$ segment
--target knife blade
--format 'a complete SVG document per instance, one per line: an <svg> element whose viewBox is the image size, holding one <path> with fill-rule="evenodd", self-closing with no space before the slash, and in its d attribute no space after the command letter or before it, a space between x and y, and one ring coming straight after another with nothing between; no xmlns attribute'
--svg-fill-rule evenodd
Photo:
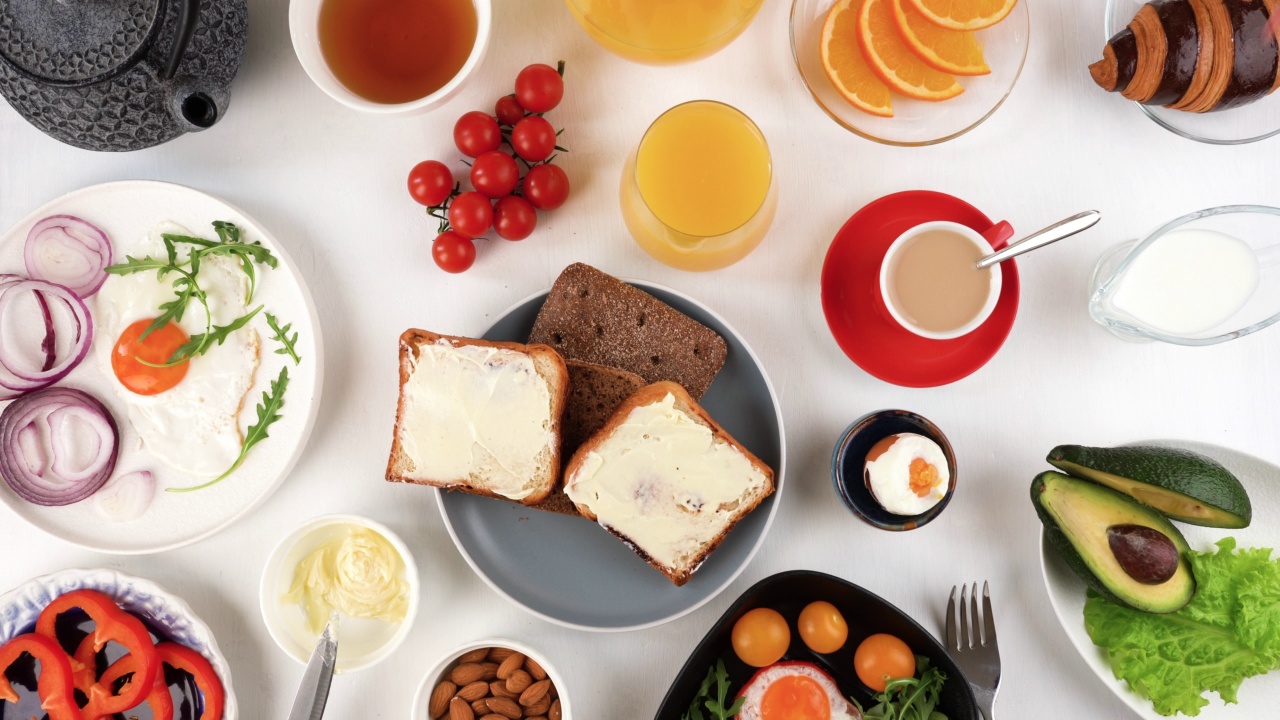
<svg viewBox="0 0 1280 720"><path fill-rule="evenodd" d="M288 720L321 720L325 708L336 663L338 640L337 636L338 620L336 612L330 619L319 639L305 670Z"/></svg>

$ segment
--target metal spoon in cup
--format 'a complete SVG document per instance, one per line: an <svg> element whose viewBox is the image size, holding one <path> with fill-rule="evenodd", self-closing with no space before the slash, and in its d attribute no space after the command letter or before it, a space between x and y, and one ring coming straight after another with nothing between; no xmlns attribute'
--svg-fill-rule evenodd
<svg viewBox="0 0 1280 720"><path fill-rule="evenodd" d="M1016 256L1045 246L1088 229L1101 220L1101 212L1094 210L1090 210L1072 216L1047 227L976 261L976 269L982 269Z"/></svg>

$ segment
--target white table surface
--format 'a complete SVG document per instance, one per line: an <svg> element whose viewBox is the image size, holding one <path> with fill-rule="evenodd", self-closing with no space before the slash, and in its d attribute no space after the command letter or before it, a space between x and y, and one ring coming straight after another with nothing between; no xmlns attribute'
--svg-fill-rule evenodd
<svg viewBox="0 0 1280 720"><path fill-rule="evenodd" d="M335 679L327 718L405 718L421 675L451 646L492 634L520 639L542 649L564 674L580 720L635 720L652 717L674 675L703 633L741 591L770 574L799 567L827 571L869 588L936 631L952 584L991 580L1005 672L996 712L1003 718L1131 717L1132 713L1105 691L1072 649L1048 606L1038 562L1039 527L1026 493L1048 450L1058 443L1112 444L1157 436L1221 443L1278 462L1280 330L1201 350L1122 342L1088 321L1086 279L1103 249L1189 210L1229 203L1280 204L1280 139L1237 148L1198 145L1159 128L1128 103L1094 88L1085 69L1101 50L1103 0L1031 0L1032 45L1023 76L1006 105L978 130L941 146L919 149L887 148L845 132L811 103L790 57L787 0L768 0L753 26L724 52L693 65L657 69L626 63L594 45L558 0L496 0L494 38L482 69L459 97L425 118L381 119L348 111L311 84L290 49L286 0L253 0L248 51L224 119L214 129L134 154L96 154L60 145L0 104L0 226L9 226L39 204L78 187L126 178L179 182L221 196L267 225L298 262L320 309L326 343L324 404L303 460L268 503L220 535L185 549L148 557L112 557L74 548L0 512L0 589L66 566L106 566L152 578L187 599L214 630L231 663L243 719L285 718L302 669L272 643L258 614L258 579L268 551L291 527L316 514L351 511L382 520L409 542L420 568L424 592L417 622L408 640L382 667ZM610 635L566 630L530 616L494 593L473 574L450 542L430 491L382 481L396 401L396 336L410 326L457 334L479 334L506 306L548 285L574 260L671 286L699 298L725 316L758 351L782 400L791 462L780 510L765 546L735 584L701 610L654 630ZM1097 229L1022 260L1021 314L1004 349L980 372L951 386L924 390L898 388L864 374L841 353L828 332L819 305L818 278L826 246L849 214L883 194L916 187L951 192L1026 232L1088 207L1104 212ZM707 274L682 273L653 261L628 239L615 198L623 159L653 117L677 102L704 97L728 101L753 116L770 141L782 191L777 221L762 246L735 267ZM570 201L523 243L484 242L474 269L459 277L438 272L428 250L435 228L405 194L405 173L423 158L456 162L451 125L463 111L490 108L526 63L568 60L566 99L551 116L572 152L561 157L574 187ZM844 509L831 489L827 464L836 435L859 415L888 406L920 411L949 433L961 467L960 489L944 516L920 531L896 535L865 526Z"/></svg>

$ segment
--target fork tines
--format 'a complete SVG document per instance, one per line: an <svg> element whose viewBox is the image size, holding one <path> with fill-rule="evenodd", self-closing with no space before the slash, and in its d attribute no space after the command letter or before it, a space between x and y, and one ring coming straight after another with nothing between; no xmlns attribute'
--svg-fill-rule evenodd
<svg viewBox="0 0 1280 720"><path fill-rule="evenodd" d="M980 617L978 608L977 583L973 583L971 593L967 584L960 587L959 626L958 634L956 623L957 612L956 601L957 587L953 585L947 606L945 624L946 642L949 649L960 652L977 648L996 647L996 633L988 584L985 580L982 593L983 599L983 609ZM969 612L965 611L966 603L969 607Z"/></svg>

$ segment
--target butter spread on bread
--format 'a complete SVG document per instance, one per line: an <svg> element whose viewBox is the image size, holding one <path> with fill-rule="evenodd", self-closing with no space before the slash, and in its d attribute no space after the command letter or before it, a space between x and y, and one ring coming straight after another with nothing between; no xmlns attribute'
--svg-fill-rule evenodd
<svg viewBox="0 0 1280 720"><path fill-rule="evenodd" d="M409 481L429 481L433 484L473 484L476 477L484 478L483 489L513 500L525 499L539 489L530 479L540 476L546 449L557 444L550 383L540 373L529 353L483 345L457 345L442 337L435 342L419 344L402 391L403 415L397 429L400 448L411 469L401 474Z"/></svg>
<svg viewBox="0 0 1280 720"><path fill-rule="evenodd" d="M628 399L604 428L577 451L566 469L565 492L581 512L630 544L635 551L681 586L734 525L774 490L772 471L721 430L678 384L665 382L647 386Z"/></svg>

